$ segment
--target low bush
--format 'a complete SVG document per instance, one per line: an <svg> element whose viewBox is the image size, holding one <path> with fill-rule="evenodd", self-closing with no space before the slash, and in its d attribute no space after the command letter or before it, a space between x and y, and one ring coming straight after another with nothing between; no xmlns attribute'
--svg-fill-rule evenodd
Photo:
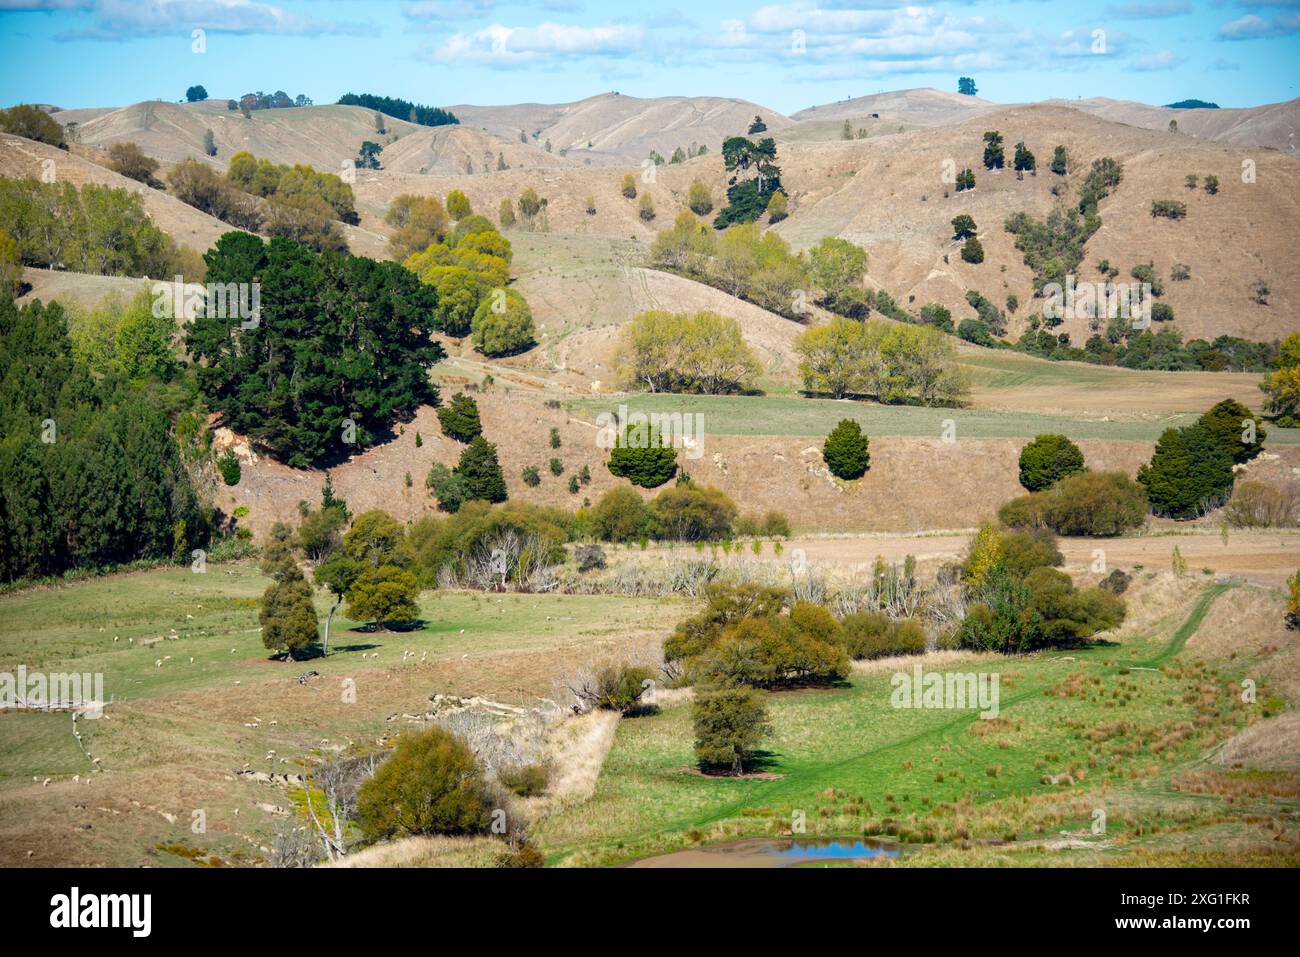
<svg viewBox="0 0 1300 957"><path fill-rule="evenodd" d="M999 509L998 515L1003 524L1017 529L1049 528L1062 535L1087 536L1115 536L1143 525L1147 511L1147 499L1144 489L1121 472L1083 472L1063 479L1052 488L1013 499Z"/></svg>
<svg viewBox="0 0 1300 957"><path fill-rule="evenodd" d="M923 627L911 618L895 622L880 612L858 612L846 616L840 620L842 643L848 655L855 660L870 659L899 655L912 655L924 653L927 646L927 636Z"/></svg>
<svg viewBox="0 0 1300 957"><path fill-rule="evenodd" d="M492 804L481 768L466 743L450 732L436 726L424 731L402 736L392 754L360 788L357 807L358 819L364 839L373 842L415 835L441 834L456 835L479 833L486 829Z"/></svg>

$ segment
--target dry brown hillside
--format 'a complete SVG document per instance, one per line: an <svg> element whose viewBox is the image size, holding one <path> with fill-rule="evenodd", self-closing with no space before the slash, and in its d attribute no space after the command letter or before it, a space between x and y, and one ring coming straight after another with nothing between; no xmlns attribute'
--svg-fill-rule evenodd
<svg viewBox="0 0 1300 957"><path fill-rule="evenodd" d="M870 120L875 113L881 123L903 123L921 126L934 126L947 125L999 109L999 105L982 98L929 88L920 88L868 95L810 107L792 114L791 119L799 123L833 120L842 122L845 118L851 121Z"/></svg>
<svg viewBox="0 0 1300 957"><path fill-rule="evenodd" d="M1082 99L1055 99L1043 101L1042 105L1061 106L1079 110L1109 121L1153 130L1166 131L1171 120L1176 120L1181 134L1232 145L1264 147L1290 152L1296 151L1295 131L1300 123L1300 99L1246 108L1176 109L1102 97ZM849 119L855 127L876 125L895 129L899 123L911 126L936 126L949 125L1005 108L985 99L929 88L920 88L869 95L811 107L790 115L800 126Z"/></svg>
<svg viewBox="0 0 1300 957"><path fill-rule="evenodd" d="M1009 214L1022 210L1041 219L1057 201L1050 189L1062 181L1046 169L1056 144L1065 145L1071 158L1067 198L1073 201L1092 160L1109 155L1124 163L1123 183L1101 204L1102 228L1088 244L1080 279L1097 280L1096 262L1109 258L1126 279L1133 264L1151 261L1166 284L1165 297L1185 338L1232 334L1255 339L1275 338L1297 330L1296 309L1300 304L1300 272L1294 264L1291 239L1300 228L1300 160L1274 152L1254 151L1111 123L1062 106L1009 107L953 125L857 141L791 144L779 154L794 213L776 229L797 247L809 247L825 235L840 235L864 246L871 255L868 281L915 309L932 300L947 305L958 319L975 315L963 298L967 289L977 289L1000 306L1014 293L1021 304L1010 325L1017 335L1032 304L1032 276L1003 225ZM1003 133L1009 163L1015 143L1023 139L1038 159L1039 173L1019 181L1010 169L995 173L982 169L982 133L991 128ZM969 213L979 226L986 260L978 266L961 262L951 231L951 218ZM959 195L940 178L945 162L975 170L977 189ZM1179 222L1150 217L1154 199L1174 199L1188 204L1187 217ZM1218 175L1222 187L1216 197L1184 187L1188 173ZM1251 304L1250 285L1261 278L1271 289L1269 306ZM1064 325L1078 345L1089 335L1085 319ZM1168 281L1174 262L1188 264L1192 278L1183 282ZM1240 165L1247 158L1257 162L1255 183L1242 183Z"/></svg>
<svg viewBox="0 0 1300 957"><path fill-rule="evenodd" d="M147 154L169 164L187 158L203 159L224 169L232 154L242 149L283 164L306 163L324 171L337 172L356 156L361 143L366 140L384 143L427 128L385 116L386 137L375 132L374 112L357 106L330 105L252 111L249 119L227 109L224 100L209 100L201 103L179 104L151 100L111 110L63 110L52 115L62 123L78 122L77 140L85 145L104 148L121 141L133 141ZM203 152L204 133L211 128L218 151L211 159Z"/></svg>
<svg viewBox="0 0 1300 957"><path fill-rule="evenodd" d="M1175 120L1181 134L1237 146L1267 147L1294 154L1297 149L1296 130L1300 123L1300 99L1248 108L1190 109L1176 109L1102 97L1068 101L1047 101L1088 112L1110 121L1161 131L1166 131L1171 120Z"/></svg>
<svg viewBox="0 0 1300 957"><path fill-rule="evenodd" d="M499 160L503 160L508 168L550 168L568 166L572 162L537 146L462 125L451 125L432 128L421 128L385 147L380 157L384 170L392 172L449 176L459 176L472 169L472 175L491 174L498 171Z"/></svg>
<svg viewBox="0 0 1300 957"><path fill-rule="evenodd" d="M596 164L637 164L654 149L667 159L678 146L685 150L694 142L716 153L725 137L745 134L755 115L761 115L771 133L789 126L792 121L771 109L744 100L716 97L665 97L645 99L614 93L606 93L568 104L522 104L506 106L455 105L448 108L467 126L478 127L518 141L521 130L531 141L543 146L549 139L555 152L566 150L569 159Z"/></svg>

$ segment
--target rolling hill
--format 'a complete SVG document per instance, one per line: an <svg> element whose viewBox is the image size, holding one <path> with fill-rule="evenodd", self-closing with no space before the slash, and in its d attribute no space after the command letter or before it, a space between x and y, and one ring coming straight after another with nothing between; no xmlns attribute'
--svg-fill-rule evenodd
<svg viewBox="0 0 1300 957"><path fill-rule="evenodd" d="M492 107L461 105L449 107L465 126L478 127L518 142L521 132L537 145L550 141L555 152L566 151L568 159L600 165L636 165L654 149L667 159L678 146L685 150L694 142L716 153L725 137L745 133L755 115L761 115L771 133L790 127L791 120L770 109L744 100L715 97L665 97L645 99L607 92L569 104L524 104Z"/></svg>
<svg viewBox="0 0 1300 957"><path fill-rule="evenodd" d="M1296 133L1300 126L1300 99L1248 108L1190 109L1175 109L1101 97L1067 101L1053 100L1047 103L1069 106L1114 122L1156 130L1167 130L1171 120L1176 121L1178 129L1182 134L1236 146L1262 146L1294 154L1300 146L1296 141Z"/></svg>

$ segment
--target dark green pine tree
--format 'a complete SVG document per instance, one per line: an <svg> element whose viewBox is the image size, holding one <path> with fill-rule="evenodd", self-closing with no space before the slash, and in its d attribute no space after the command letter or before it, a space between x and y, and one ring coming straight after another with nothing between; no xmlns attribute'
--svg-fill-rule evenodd
<svg viewBox="0 0 1300 957"><path fill-rule="evenodd" d="M475 437L463 451L455 472L463 483L465 500L477 499L495 503L507 500L507 489L503 473L497 457L496 447L480 435Z"/></svg>
<svg viewBox="0 0 1300 957"><path fill-rule="evenodd" d="M1210 432L1221 447L1238 463L1244 463L1256 457L1262 450L1267 433L1260 419L1245 406L1234 399L1225 399L1214 406L1199 418L1196 423Z"/></svg>
<svg viewBox="0 0 1300 957"><path fill-rule="evenodd" d="M474 399L462 393L456 393L448 406L437 409L437 414L444 434L459 442L468 443L483 432L478 408Z"/></svg>
<svg viewBox="0 0 1300 957"><path fill-rule="evenodd" d="M836 477L846 480L852 480L861 477L870 465L869 442L856 421L848 419L842 419L828 436L823 448L823 458L828 468Z"/></svg>
<svg viewBox="0 0 1300 957"><path fill-rule="evenodd" d="M275 581L263 594L259 616L264 647L272 651L286 651L289 660L295 660L296 656L314 646L319 638L318 624L310 587L292 559L288 558L281 562L274 575Z"/></svg>
<svg viewBox="0 0 1300 957"><path fill-rule="evenodd" d="M1158 441L1150 463L1139 468L1136 480L1146 488L1152 511L1158 514L1180 519L1196 518L1226 500L1233 486L1232 457L1225 451L1210 431L1198 424L1184 428L1166 430Z"/></svg>

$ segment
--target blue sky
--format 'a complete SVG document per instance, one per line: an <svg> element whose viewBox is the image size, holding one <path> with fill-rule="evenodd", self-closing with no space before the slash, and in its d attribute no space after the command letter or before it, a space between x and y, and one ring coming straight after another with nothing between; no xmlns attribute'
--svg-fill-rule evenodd
<svg viewBox="0 0 1300 957"><path fill-rule="evenodd" d="M743 97L788 114L810 105L887 90L923 86L955 90L958 76L974 76L981 96L1003 103L1056 97L1107 96L1159 104L1195 96L1231 107L1294 99L1300 74L1300 0L1098 0L1094 3L1011 0L905 4L887 0L664 0L657 2L622 0L0 0L0 104L41 101L67 107L118 105L152 98L177 99L196 82L221 99L256 90L306 94L322 104L349 90L397 96L428 104L564 102L611 90L639 96L711 95ZM205 50L196 53L193 30L204 30Z"/></svg>

